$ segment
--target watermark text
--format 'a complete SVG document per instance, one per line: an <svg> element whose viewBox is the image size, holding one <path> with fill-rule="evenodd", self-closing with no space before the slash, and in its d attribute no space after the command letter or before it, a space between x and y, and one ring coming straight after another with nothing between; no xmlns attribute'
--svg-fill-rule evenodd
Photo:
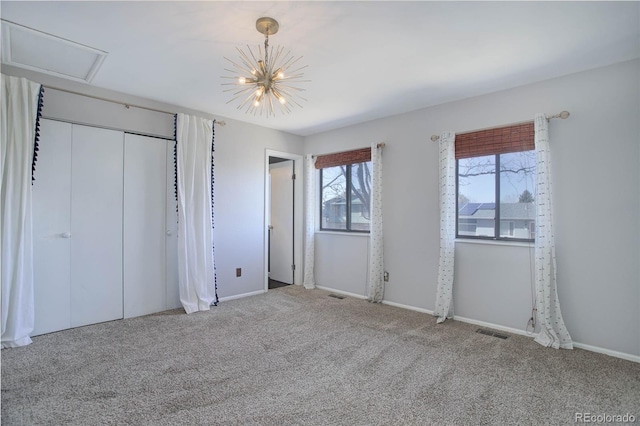
<svg viewBox="0 0 640 426"><path fill-rule="evenodd" d="M591 413L585 412L581 413L577 412L574 417L574 422L577 423L636 423L636 416L628 413L622 414Z"/></svg>

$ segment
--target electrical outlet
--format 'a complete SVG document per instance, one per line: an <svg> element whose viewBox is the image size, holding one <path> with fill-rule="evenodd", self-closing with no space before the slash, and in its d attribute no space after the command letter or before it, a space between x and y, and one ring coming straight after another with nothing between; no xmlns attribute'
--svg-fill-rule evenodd
<svg viewBox="0 0 640 426"><path fill-rule="evenodd" d="M387 282L389 281L389 272L387 271L385 271L383 277L384 277L384 281Z"/></svg>
<svg viewBox="0 0 640 426"><path fill-rule="evenodd" d="M242 272L241 268L236 268L236 277L241 277L242 273Z"/></svg>

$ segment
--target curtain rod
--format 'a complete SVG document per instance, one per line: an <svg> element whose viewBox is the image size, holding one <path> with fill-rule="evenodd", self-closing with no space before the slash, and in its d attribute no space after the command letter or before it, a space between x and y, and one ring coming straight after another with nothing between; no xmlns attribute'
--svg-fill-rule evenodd
<svg viewBox="0 0 640 426"><path fill-rule="evenodd" d="M91 95L86 94L79 92L74 91L46 85L43 84L42 86L48 89L55 90L86 97L122 105L127 109L130 109L131 107L172 115L177 114L174 112L142 106L122 102L102 97ZM214 123L221 126L225 126L227 122L223 121L214 120Z"/></svg>
<svg viewBox="0 0 640 426"><path fill-rule="evenodd" d="M345 152L353 151L354 150L349 150L347 151L339 151L328 153L320 154L316 155L312 155L312 158L316 158L319 156L329 155L342 153ZM383 148L387 145L384 143L379 143L375 146L378 148ZM364 148L359 148L353 149L355 150L364 149L368 148L366 147Z"/></svg>
<svg viewBox="0 0 640 426"><path fill-rule="evenodd" d="M481 131L490 130L504 127L513 126L533 122L533 120L528 120L520 122L513 123L506 125L495 126L486 128L469 131L464 132L456 133L458 135L462 135L476 132ZM563 111L557 114L549 116L546 116L547 120L556 119L556 118L565 119L569 117L570 113L567 111ZM432 135L430 139L435 142L440 139L440 135Z"/></svg>

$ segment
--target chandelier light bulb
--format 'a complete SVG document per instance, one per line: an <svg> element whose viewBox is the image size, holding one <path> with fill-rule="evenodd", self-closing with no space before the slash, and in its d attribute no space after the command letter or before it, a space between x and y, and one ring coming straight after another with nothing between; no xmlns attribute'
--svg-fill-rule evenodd
<svg viewBox="0 0 640 426"><path fill-rule="evenodd" d="M300 94L305 90L296 86L300 83L305 83L309 80L303 80L304 75L303 71L306 66L299 66L300 57L294 57L291 52L280 46L274 48L269 46L269 37L277 33L279 28L278 22L272 18L264 17L257 20L256 29L265 36L264 50L259 45L257 51L248 46L246 50L236 48L240 59L236 61L224 58L233 65L233 69L224 69L232 74L232 76L223 76L233 82L223 84L231 87L223 91L232 93L233 97L227 103L238 101L237 109L243 110L248 113L270 116L275 116L277 111L288 114L293 108L298 107L302 108L301 101L307 101Z"/></svg>

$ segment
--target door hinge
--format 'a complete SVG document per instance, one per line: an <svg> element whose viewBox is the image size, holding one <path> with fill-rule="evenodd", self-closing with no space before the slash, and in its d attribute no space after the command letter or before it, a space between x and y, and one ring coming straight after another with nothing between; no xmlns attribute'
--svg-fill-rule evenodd
<svg viewBox="0 0 640 426"><path fill-rule="evenodd" d="M292 178L291 176L292 180L294 180L296 179L296 174L292 174Z"/></svg>
<svg viewBox="0 0 640 426"><path fill-rule="evenodd" d="M295 264L292 264L291 267L294 272L296 268Z"/></svg>

